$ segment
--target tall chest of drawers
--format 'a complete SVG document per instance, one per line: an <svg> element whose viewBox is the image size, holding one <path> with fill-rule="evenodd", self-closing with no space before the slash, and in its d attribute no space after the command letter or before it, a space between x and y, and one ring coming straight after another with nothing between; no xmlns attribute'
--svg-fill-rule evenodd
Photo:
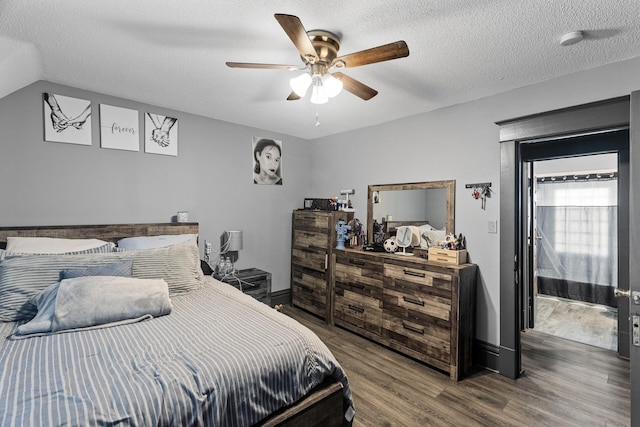
<svg viewBox="0 0 640 427"><path fill-rule="evenodd" d="M292 227L291 287L293 305L304 309L330 321L332 313L331 308L330 278L333 274L333 266L329 261L336 245L336 236L335 225L341 219L347 222L354 218L352 213L337 211L293 210Z"/></svg>
<svg viewBox="0 0 640 427"><path fill-rule="evenodd" d="M336 250L332 260L334 264L334 323L449 373L453 380L459 380L473 365L472 350L475 333L475 289L477 268L474 264L453 265L429 262L421 258L378 253L369 253L354 249Z"/></svg>

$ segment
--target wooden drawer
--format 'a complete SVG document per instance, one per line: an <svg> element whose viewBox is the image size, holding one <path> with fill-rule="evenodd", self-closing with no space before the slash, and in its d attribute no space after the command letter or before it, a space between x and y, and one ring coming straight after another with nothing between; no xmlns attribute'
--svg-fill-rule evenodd
<svg viewBox="0 0 640 427"><path fill-rule="evenodd" d="M386 313L397 317L431 322L449 327L451 319L451 300L449 299L417 292L411 293L385 288L383 295L383 308Z"/></svg>
<svg viewBox="0 0 640 427"><path fill-rule="evenodd" d="M366 285L376 287L381 290L383 285L383 279L384 269L382 264L374 258L371 258L357 254L349 253L345 253L341 251L335 251L336 261L334 274L336 282L348 283L356 285Z"/></svg>
<svg viewBox="0 0 640 427"><path fill-rule="evenodd" d="M327 253L321 250L306 248L302 248L295 246L292 249L292 265L304 266L323 273L327 270L328 265L328 257Z"/></svg>
<svg viewBox="0 0 640 427"><path fill-rule="evenodd" d="M315 270L298 266L292 266L292 303L317 315L323 318L327 317L326 316L327 286L326 275Z"/></svg>
<svg viewBox="0 0 640 427"><path fill-rule="evenodd" d="M309 230L305 230L294 228L293 233L293 246L300 248L312 248L325 250L328 248L329 242L327 234L322 232Z"/></svg>
<svg viewBox="0 0 640 427"><path fill-rule="evenodd" d="M335 251L336 260L334 274L334 292L335 296L334 305L334 318L337 324L347 327L351 325L355 326L358 333L360 328L380 336L381 332L383 275L382 264L371 258L352 253L348 254L341 251Z"/></svg>
<svg viewBox="0 0 640 427"><path fill-rule="evenodd" d="M404 295L408 298L402 298L396 305L406 305L401 302L403 301L410 304L409 299L419 301L428 300L433 302L437 306L444 304L450 307L452 298L452 291L454 284L455 277L445 272L419 269L405 266L389 264L385 263L384 270L384 282L385 292L400 297ZM425 305L421 301L419 305Z"/></svg>
<svg viewBox="0 0 640 427"><path fill-rule="evenodd" d="M256 268L249 268L237 272L234 277L225 277L221 279L224 282L239 289L246 294L270 306L271 304L271 274Z"/></svg>
<svg viewBox="0 0 640 427"><path fill-rule="evenodd" d="M334 319L336 323L346 327L345 323L352 325L359 329L371 332L377 335L381 335L382 311L381 307L382 303L380 299L370 297L341 288L336 288L334 304Z"/></svg>
<svg viewBox="0 0 640 427"><path fill-rule="evenodd" d="M447 327L427 322L422 322L406 319L398 318L383 311L382 324L382 335L389 340L389 345L397 350L414 355L413 352L419 353L418 357L425 356L428 362L437 368L449 371L451 360L451 332Z"/></svg>
<svg viewBox="0 0 640 427"><path fill-rule="evenodd" d="M445 272L440 272L431 270L427 270L405 266L386 263L384 265L384 272L385 278L389 278L398 281L407 282L410 284L415 284L430 288L442 289L450 291L452 284L452 275Z"/></svg>
<svg viewBox="0 0 640 427"><path fill-rule="evenodd" d="M302 229L311 230L315 229L319 232L323 232L326 234L332 226L331 221L332 216L330 212L322 212L298 210L293 212L293 229Z"/></svg>
<svg viewBox="0 0 640 427"><path fill-rule="evenodd" d="M458 265L466 263L467 259L467 250L451 250L436 248L429 248L428 251L430 261L433 261Z"/></svg>

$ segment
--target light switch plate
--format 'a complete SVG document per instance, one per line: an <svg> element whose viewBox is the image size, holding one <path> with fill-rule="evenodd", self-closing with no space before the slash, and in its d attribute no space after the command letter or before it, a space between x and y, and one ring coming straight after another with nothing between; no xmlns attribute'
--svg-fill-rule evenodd
<svg viewBox="0 0 640 427"><path fill-rule="evenodd" d="M492 234L497 234L497 220L490 220L492 221L488 221L488 232Z"/></svg>

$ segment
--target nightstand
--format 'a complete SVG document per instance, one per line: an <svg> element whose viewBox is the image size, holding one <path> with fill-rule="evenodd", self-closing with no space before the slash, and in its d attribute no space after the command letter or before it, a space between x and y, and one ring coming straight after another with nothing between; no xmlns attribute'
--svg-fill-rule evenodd
<svg viewBox="0 0 640 427"><path fill-rule="evenodd" d="M255 268L239 270L233 277L226 277L219 280L229 284L241 290L246 294L250 295L257 300L271 306L271 273Z"/></svg>

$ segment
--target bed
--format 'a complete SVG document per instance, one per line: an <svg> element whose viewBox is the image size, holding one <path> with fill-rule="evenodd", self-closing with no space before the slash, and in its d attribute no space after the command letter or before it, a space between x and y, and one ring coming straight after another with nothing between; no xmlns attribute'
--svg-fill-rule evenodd
<svg viewBox="0 0 640 427"><path fill-rule="evenodd" d="M348 380L338 362L316 335L292 319L242 293L234 288L201 273L197 243L187 241L157 248L103 250L99 253L33 254L13 253L0 262L0 352L0 426L43 425L230 426L339 426L352 424L354 410ZM86 276L59 281L58 299L52 305L61 307L62 283L102 279L86 272L129 263L133 277L122 278L123 283L163 280L170 298L170 313L151 318L146 317L88 327L20 335L19 331L35 321L44 310L38 302L35 318L30 311L44 292L33 284L52 272L82 272ZM5 249L8 239L16 237L43 237L69 239L93 238L112 243L129 236L198 236L197 223L172 223L168 224L142 224L0 228L0 249ZM23 301L29 301L18 308L21 318L13 320L15 301Z"/></svg>

